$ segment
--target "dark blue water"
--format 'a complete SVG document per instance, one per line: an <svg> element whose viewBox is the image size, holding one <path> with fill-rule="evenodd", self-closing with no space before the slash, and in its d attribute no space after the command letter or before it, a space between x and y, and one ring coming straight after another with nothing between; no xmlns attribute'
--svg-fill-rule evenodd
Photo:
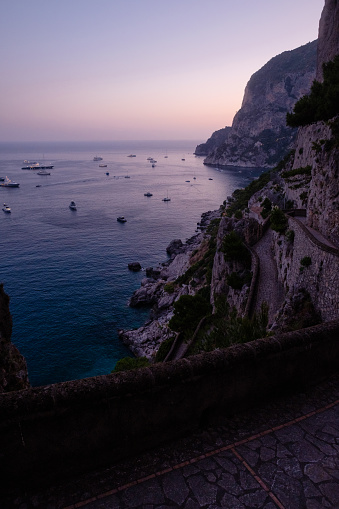
<svg viewBox="0 0 339 509"><path fill-rule="evenodd" d="M180 238L184 241L195 233L196 224L204 211L216 209L235 188L244 186L262 171L237 168L221 171L203 166L203 159L193 156L196 142L158 142L54 143L0 144L0 174L20 183L17 189L0 189L0 200L11 206L12 214L0 213L0 246L1 252L0 279L10 297L10 308L13 318L12 341L27 360L30 382L34 386L110 373L118 359L131 354L118 339L117 329L138 327L147 319L148 311L129 308L127 302L145 274L130 272L127 267L128 262L139 261L143 267L155 266L166 260L166 247L173 238ZM36 172L21 169L24 159L55 164L50 176L39 176ZM99 168L99 162L92 161L95 155L101 155L108 168ZM118 215L124 215L128 221L124 225L115 221ZM78 205L75 213L68 208L71 199ZM146 157L153 157L158 161L153 169ZM150 199L143 195L148 190L154 194ZM161 201L168 194L170 202ZM132 158L126 157L132 153L137 155Z"/></svg>

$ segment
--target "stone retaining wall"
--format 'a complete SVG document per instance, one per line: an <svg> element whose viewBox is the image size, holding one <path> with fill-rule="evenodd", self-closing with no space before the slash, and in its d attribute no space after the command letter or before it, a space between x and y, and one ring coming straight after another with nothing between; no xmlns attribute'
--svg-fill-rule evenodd
<svg viewBox="0 0 339 509"><path fill-rule="evenodd" d="M3 489L9 491L70 476L111 463L129 455L148 449L192 431L202 424L215 421L221 414L231 414L242 408L249 407L264 399L317 381L339 369L339 320L287 334L283 334L173 362L156 364L148 368L26 390L0 395L0 473Z"/></svg>
<svg viewBox="0 0 339 509"><path fill-rule="evenodd" d="M290 246L283 236L280 236L278 241L275 245L276 253L276 258L279 276L286 289L293 293L295 288L304 288L310 295L315 308L319 311L324 322L332 320L339 319L339 277L338 273L339 255L339 250L324 244L313 236L311 232L296 218L289 217L289 228L295 232L293 244ZM308 267L302 267L301 260L308 255L311 259L311 265Z"/></svg>

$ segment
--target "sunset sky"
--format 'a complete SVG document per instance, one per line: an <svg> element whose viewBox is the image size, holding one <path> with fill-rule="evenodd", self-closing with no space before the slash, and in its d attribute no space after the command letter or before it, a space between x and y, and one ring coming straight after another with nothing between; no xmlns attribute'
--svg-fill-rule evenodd
<svg viewBox="0 0 339 509"><path fill-rule="evenodd" d="M214 131L232 123L233 116L241 106L245 86L252 74L261 68L268 60L284 51L294 49L317 38L319 21L325 0L241 0L2 0L0 22L1 54L0 105L0 141L24 141L186 139L205 141Z"/></svg>

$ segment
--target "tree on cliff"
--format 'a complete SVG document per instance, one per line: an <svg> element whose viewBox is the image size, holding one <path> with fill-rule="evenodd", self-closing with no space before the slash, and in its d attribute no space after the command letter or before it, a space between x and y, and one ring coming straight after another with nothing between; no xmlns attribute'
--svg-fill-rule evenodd
<svg viewBox="0 0 339 509"><path fill-rule="evenodd" d="M328 120L339 114L339 54L334 59L334 60L323 64L323 75L324 79L322 83L315 80L312 85L310 94L302 97L295 105L292 113L287 113L286 120L288 126L293 127L298 127L308 125L314 122Z"/></svg>

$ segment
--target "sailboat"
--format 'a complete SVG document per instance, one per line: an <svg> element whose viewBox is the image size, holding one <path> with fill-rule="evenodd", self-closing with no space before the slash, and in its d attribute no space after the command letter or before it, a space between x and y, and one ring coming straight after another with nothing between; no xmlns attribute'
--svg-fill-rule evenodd
<svg viewBox="0 0 339 509"><path fill-rule="evenodd" d="M167 197L163 198L162 201L167 202L172 200L168 197L168 191L167 193Z"/></svg>

